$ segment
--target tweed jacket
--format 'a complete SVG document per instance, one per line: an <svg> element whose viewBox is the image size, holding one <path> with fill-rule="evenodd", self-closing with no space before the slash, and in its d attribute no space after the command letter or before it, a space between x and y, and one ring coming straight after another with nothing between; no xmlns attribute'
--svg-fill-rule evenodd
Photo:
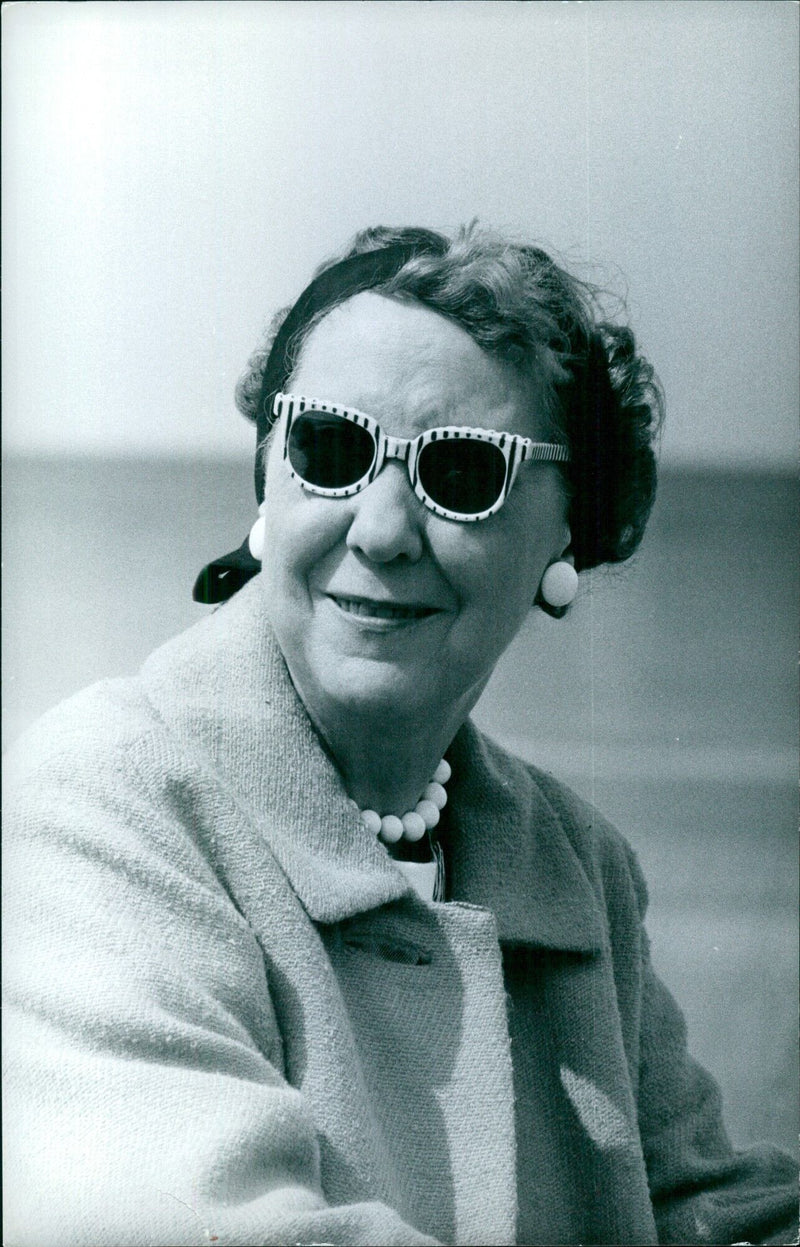
<svg viewBox="0 0 800 1247"><path fill-rule="evenodd" d="M686 1055L682 1015L651 971L642 923L646 892L634 856L618 833L556 781L508 755L467 723L449 750L448 901L429 905L418 899L381 845L365 831L292 686L253 581L225 606L152 655L137 678L103 682L45 716L17 748L6 811L6 1243L19 1247L142 1244L606 1244L790 1242L793 1166L769 1147L734 1155L722 1129L716 1085Z"/></svg>

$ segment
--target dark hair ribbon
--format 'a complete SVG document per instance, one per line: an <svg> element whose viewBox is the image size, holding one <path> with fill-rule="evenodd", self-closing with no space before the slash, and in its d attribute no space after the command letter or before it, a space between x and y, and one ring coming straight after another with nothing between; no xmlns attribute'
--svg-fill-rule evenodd
<svg viewBox="0 0 800 1247"><path fill-rule="evenodd" d="M272 410L275 395L284 389L295 365L294 346L303 330L313 318L357 294L390 281L408 261L418 254L442 254L447 246L447 240L429 230L407 231L404 241L349 257L327 268L309 284L292 307L274 339L264 371L257 407L257 433L254 477L257 501L263 499L265 470L263 444L273 421ZM195 601L210 604L226 601L260 570L261 564L253 558L246 539L238 549L213 561L201 571L194 585L193 596Z"/></svg>

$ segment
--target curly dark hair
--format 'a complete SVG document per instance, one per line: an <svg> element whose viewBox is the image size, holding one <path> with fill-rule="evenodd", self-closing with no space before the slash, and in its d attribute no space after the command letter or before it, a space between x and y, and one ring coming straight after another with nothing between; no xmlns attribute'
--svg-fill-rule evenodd
<svg viewBox="0 0 800 1247"><path fill-rule="evenodd" d="M632 555L640 543L655 497L657 475L654 446L663 417L663 395L652 366L638 351L630 328L604 320L599 289L571 275L540 248L515 242L474 223L460 229L451 239L436 234L442 251L420 251L374 292L421 303L461 325L485 351L508 361L523 374L538 381L553 434L566 438L571 450L571 462L561 465L570 496L569 518L576 569L581 571L606 563L620 563ZM244 415L255 421L270 346L289 309L275 315L261 347L253 354L236 390L236 403ZM421 230L377 227L361 231L345 252L320 266L317 275L344 258L416 239ZM291 346L296 361L307 336L334 303L303 324Z"/></svg>

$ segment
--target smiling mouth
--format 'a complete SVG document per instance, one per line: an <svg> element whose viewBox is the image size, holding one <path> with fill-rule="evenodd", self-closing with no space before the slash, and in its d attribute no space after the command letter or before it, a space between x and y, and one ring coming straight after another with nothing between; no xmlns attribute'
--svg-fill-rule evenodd
<svg viewBox="0 0 800 1247"><path fill-rule="evenodd" d="M438 609L424 606L404 605L361 599L352 599L331 595L331 599L344 613L355 616L367 618L409 622L423 619L438 613Z"/></svg>

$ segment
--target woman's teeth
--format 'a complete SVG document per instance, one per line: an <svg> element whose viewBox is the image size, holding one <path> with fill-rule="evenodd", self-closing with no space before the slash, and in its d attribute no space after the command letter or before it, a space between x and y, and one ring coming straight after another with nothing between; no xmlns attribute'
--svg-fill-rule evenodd
<svg viewBox="0 0 800 1247"><path fill-rule="evenodd" d="M360 600L335 597L334 600L340 609L350 614L372 618L406 620L422 618L434 612L430 608L424 607L406 606Z"/></svg>

